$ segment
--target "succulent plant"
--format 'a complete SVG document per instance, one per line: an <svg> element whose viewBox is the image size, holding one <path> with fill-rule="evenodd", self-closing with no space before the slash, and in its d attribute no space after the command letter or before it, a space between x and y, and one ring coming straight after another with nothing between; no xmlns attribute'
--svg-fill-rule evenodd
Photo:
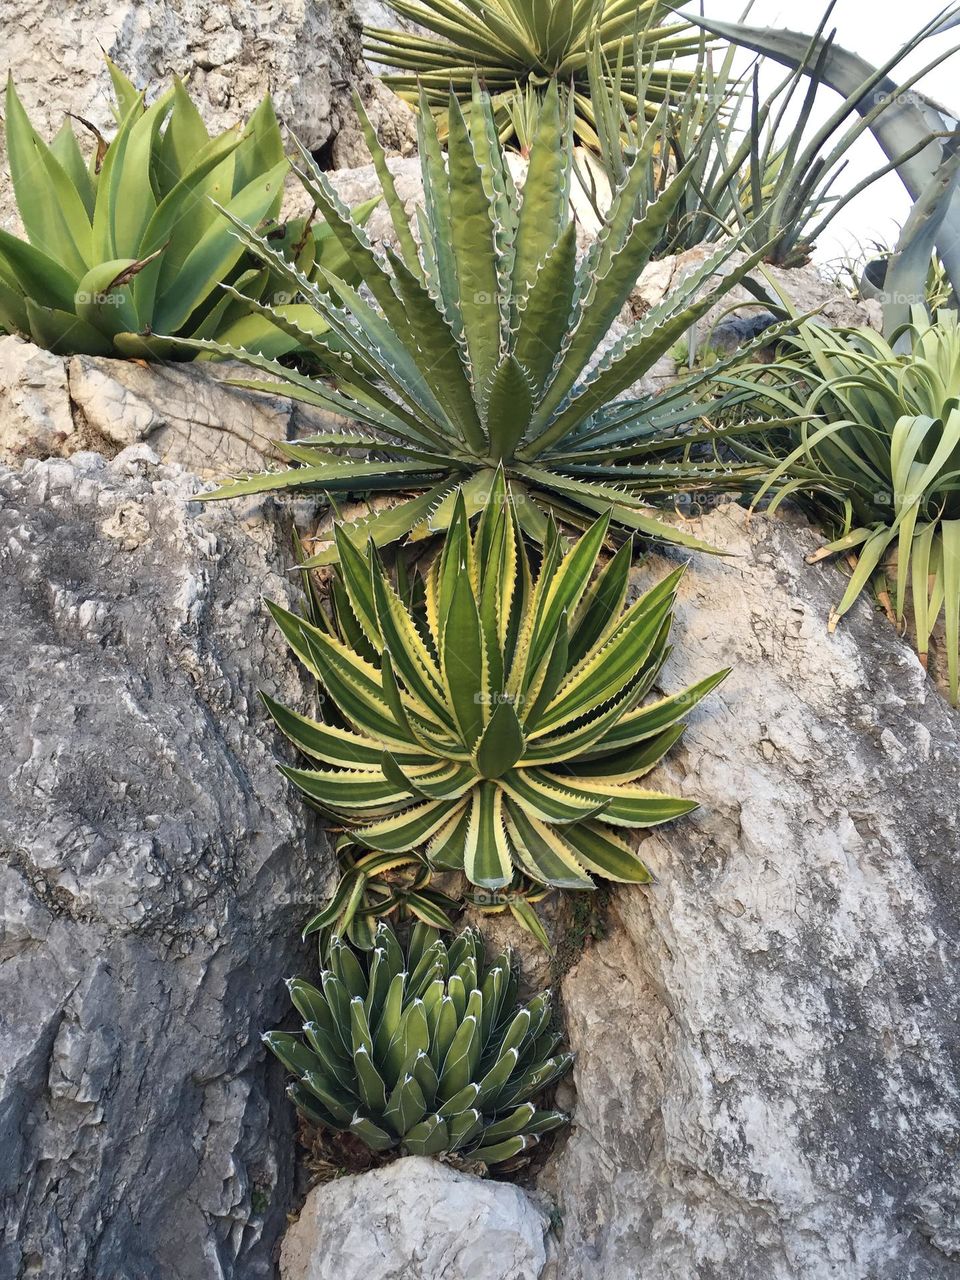
<svg viewBox="0 0 960 1280"><path fill-rule="evenodd" d="M340 836L336 845L341 875L336 890L324 908L310 919L304 930L304 937L319 931L321 956L325 954L333 938L346 938L360 950L371 950L375 944L377 922L385 916L403 921L419 921L431 928L453 930L452 915L461 909L462 903L431 886L432 870L425 860L415 851L389 855L375 850L358 850L349 836Z"/></svg>
<svg viewBox="0 0 960 1280"><path fill-rule="evenodd" d="M828 4L813 35L781 28L757 28L692 14L689 19L710 34L752 50L791 69L785 84L791 97L801 75L810 81L801 114L805 122L813 99L825 86L835 91L843 101L806 143L801 141L802 130L792 123L785 164L781 165L768 207L782 223L794 219L786 244L817 238L807 225L812 207L809 199L820 190L825 211L820 227L878 176L895 169L913 200L927 206L923 217L907 224L898 252L895 283L887 282L894 304L889 333L909 320L908 305L897 301L897 294L916 295L922 291L934 238L946 272L955 290L960 289L960 194L956 180L956 120L917 88L923 77L957 52L957 46L944 45L924 64L913 58L914 66L904 80L893 79L906 59L912 57L928 39L941 36L960 25L960 6L954 3L939 9L880 66L874 66L856 52L836 45L833 32L825 32L834 4ZM839 197L830 194L851 145L867 127L889 161L886 167L868 176ZM859 124L849 123L855 113L861 117Z"/></svg>
<svg viewBox="0 0 960 1280"><path fill-rule="evenodd" d="M610 65L593 49L588 68L599 158L614 185L622 182L629 154L638 156L647 169L646 199L653 200L679 166L691 165L691 178L655 252L676 253L741 232L750 250L768 245L768 260L776 266L795 267L807 262L819 238L848 203L895 167L903 176L914 171L921 154L939 152L936 117L917 111L910 125L899 103L914 99L915 74L898 84L888 77L934 28L934 22L906 43L880 69L856 62L825 33L826 14L812 38L775 30L766 32L696 17L691 20L733 41L741 39L771 59L756 61L750 74L734 77L734 43L716 68L706 47L689 73L690 81L672 110L660 113L651 121L631 118L623 107L620 86L627 65L634 80L643 74L642 62ZM888 160L842 190L838 189L852 147L872 129L887 142ZM821 120L816 112L837 68L842 68L842 102ZM789 70L760 89L774 71L785 47L796 51Z"/></svg>
<svg viewBox="0 0 960 1280"><path fill-rule="evenodd" d="M521 200L496 137L489 96L475 89L468 126L456 100L451 101L447 167L429 111L420 116L424 206L418 211L419 251L372 130L368 134L395 227L399 251L374 249L305 150L300 176L368 289L363 294L326 272L327 292L303 279L257 235L238 226L238 234L310 300L350 357L336 355L326 342L288 328L329 367L337 388L221 344L193 344L241 359L281 380L286 393L354 420L349 430L278 445L294 466L230 483L204 497L223 498L269 490L306 489L330 494L377 492L416 495L348 527L358 546L372 536L378 544L443 530L457 485L466 484L468 506L478 510L500 464L523 502L518 509L527 535L542 541L551 515L582 529L610 508L614 527L699 547L697 540L655 518L641 495L740 482L729 466L716 461L685 465L701 435L684 430L703 419L704 407L693 394L698 378L646 399L618 400L760 257L729 263L738 241L723 245L602 354L599 348L621 311L688 181L686 169L675 175L643 218L637 217L645 168L635 166L614 199L599 236L580 263L568 196L571 173L570 137L561 122L556 83L547 92ZM377 460L344 454L349 450L378 454ZM313 562L335 559L332 545Z"/></svg>
<svg viewBox="0 0 960 1280"><path fill-rule="evenodd" d="M551 993L542 993L523 1006L518 1003L518 971L509 950L487 966L480 933L468 928L449 945L426 926L415 926L405 950L388 924L379 922L372 951L358 953L340 941L334 942L318 988L298 978L287 983L292 1000L303 1021L303 1037L275 1031L265 1034L265 1043L298 1079L287 1092L307 1120L326 1129L353 1134L377 1152L398 1148L410 1156L455 1153L465 1161L496 1165L516 1158L536 1145L542 1135L564 1123L567 1117L552 1109L538 1109L535 1100L568 1070L573 1056L559 1051L561 1037L551 1028Z"/></svg>
<svg viewBox="0 0 960 1280"><path fill-rule="evenodd" d="M674 572L625 608L632 547L626 542L597 576L593 576L610 518L604 515L568 550L551 521L538 565L532 563L522 538L519 502L498 471L474 532L462 493L451 503L450 528L439 555L398 592L371 544L365 557L338 528L341 565L332 587L334 613L321 628L274 604L272 612L292 649L325 689L326 701L340 712L341 724L310 720L265 697L276 723L314 767L281 767L300 790L363 845L394 855L423 847L431 866L464 872L470 883L495 892L510 885L518 871L539 884L589 890L594 876L643 883L650 875L620 831L663 824L692 810L696 803L646 789L638 783L682 735L681 717L725 677L723 671L669 697L642 703L667 656L672 602L683 569Z"/></svg>
<svg viewBox="0 0 960 1280"><path fill-rule="evenodd" d="M408 73L384 78L401 97L416 104L422 88L430 105L444 107L451 88L463 100L470 99L473 76L477 75L494 97L497 127L504 140L512 137L511 121L518 100L531 90L541 93L552 78L571 86L577 132L590 144L594 138L586 72L590 48L597 44L607 59L616 64L628 44L638 50L639 74L630 66L619 86L625 111L633 115L656 111L663 102L672 102L689 80L689 73L669 67L672 59L697 51L698 39L687 23L676 20L672 5L662 0L496 0L387 0L388 8L423 29L416 33L385 28L365 28L365 49L370 58Z"/></svg>
<svg viewBox="0 0 960 1280"><path fill-rule="evenodd" d="M312 308L276 298L289 288L238 242L227 214L263 227L276 257L294 262L305 276L315 275L319 265L349 273L350 267L325 224L302 219L276 226L288 164L270 99L264 99L247 124L212 139L179 79L150 106L111 62L116 98L117 131L109 142L89 124L97 145L86 161L69 119L48 147L33 128L9 78L6 97L6 138L14 192L27 240L0 229L0 328L23 334L55 352L170 358L194 355L168 340L169 336L215 337L277 358L299 344L263 314L251 314L250 298L275 300L278 314L307 327L325 327ZM370 204L355 212L361 222L370 215Z"/></svg>
<svg viewBox="0 0 960 1280"><path fill-rule="evenodd" d="M900 352L873 329L832 330L809 320L799 325L794 336L784 338L775 364L744 369L736 376L739 385L752 385L758 407L794 424L788 433L779 428L742 449L768 472L755 500L775 492L772 510L785 495L803 498L834 536L811 560L842 554L857 555L856 566L828 625L832 631L871 582L885 600L892 583L892 613L901 629L910 600L920 657L926 667L931 634L938 619L943 616L951 701L960 701L960 500L957 489L960 460L960 326L955 311L943 310L931 324L923 307L914 307L912 324L903 334L909 350Z"/></svg>

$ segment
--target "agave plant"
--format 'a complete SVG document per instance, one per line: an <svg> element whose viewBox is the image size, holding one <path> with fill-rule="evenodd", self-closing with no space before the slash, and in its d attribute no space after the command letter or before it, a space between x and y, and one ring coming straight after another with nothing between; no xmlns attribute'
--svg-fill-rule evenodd
<svg viewBox="0 0 960 1280"><path fill-rule="evenodd" d="M568 197L571 172L569 132L561 125L558 89L552 82L540 119L521 200L495 134L489 95L475 89L469 130L456 100L450 100L449 165L444 164L430 112L420 114L424 206L418 211L419 251L376 139L367 131L395 227L398 250L375 251L305 150L300 176L368 289L370 298L326 272L327 292L306 280L254 233L237 224L238 234L309 299L351 358L340 358L327 341L305 334L268 308L259 309L320 357L336 379L337 389L220 343L192 344L238 358L279 378L286 393L354 420L363 428L278 445L295 466L225 485L204 497L223 498L270 490L311 489L325 493L415 493L393 507L351 525L350 537L360 546L371 536L379 545L445 528L457 486L465 482L468 506L478 510L498 464L505 468L513 485L524 530L538 541L546 535L548 514L581 529L612 507L614 526L700 547L695 539L653 517L642 496L740 481L722 465L684 465L700 437L682 433L704 413L688 382L656 397L618 401L714 302L748 273L760 254L731 263L738 241L725 244L604 352L598 348L617 319L683 191L688 172L678 172L641 220L636 218L644 172L633 168L612 203L599 236L580 263ZM349 448L381 454L377 461L342 455ZM278 391L277 383L252 380L246 385ZM332 546L313 563L335 559Z"/></svg>
<svg viewBox="0 0 960 1280"><path fill-rule="evenodd" d="M946 47L900 82L891 75L930 38L942 35L960 25L960 7L953 3L939 10L878 68L854 52L836 45L832 33L823 34L836 1L831 0L813 36L781 28L756 28L690 14L690 20L710 34L752 50L791 69L786 84L793 86L801 75L809 78L809 89L804 97L803 120L808 115L808 104L824 85L834 90L843 101L806 143L792 122L786 158L776 181L775 203L804 223L805 198L820 188L828 197L849 145L868 127L890 163L838 198L831 196L826 208L826 220L882 173L895 169L914 201L928 201L937 211L930 239L936 234L937 248L954 288L960 288L960 195L955 182L943 192L944 171L957 147L956 120L915 87L934 67L956 54L958 46ZM910 274L905 285L902 273L891 293L921 293L931 246L923 228L915 254L909 238L900 247L907 255ZM801 227L800 238L811 243L825 222L818 228ZM905 311L897 310L890 331L907 320ZM857 113L859 121L838 132Z"/></svg>
<svg viewBox="0 0 960 1280"><path fill-rule="evenodd" d="M393 855L424 847L430 866L464 872L470 883L495 892L509 886L518 872L539 884L589 890L595 875L623 882L648 882L649 873L621 833L624 829L652 827L687 813L697 805L638 785L682 734L681 717L724 678L725 671L648 705L642 702L666 659L673 598L682 572L677 570L625 609L632 547L626 542L591 582L610 519L604 515L565 553L555 524L548 529L539 566L531 566L517 513L518 495L509 492L500 472L473 532L462 493L456 498L447 539L424 577L417 573L407 594L396 591L372 544L364 557L338 528L341 563L332 591L337 611L321 628L274 604L270 609L294 652L318 680L343 719L340 725L311 720L265 698L278 727L311 762L311 768L281 767L303 794L365 846Z"/></svg>
<svg viewBox="0 0 960 1280"><path fill-rule="evenodd" d="M452 916L460 911L462 903L431 886L433 871L418 853L385 854L378 851L358 850L351 837L341 836L336 843L341 876L337 887L326 907L310 919L304 930L304 936L319 932L321 955L325 955L333 939L345 937L360 950L371 950L375 945L377 922L386 916L403 921L420 921L429 928L451 930L454 926Z"/></svg>
<svg viewBox="0 0 960 1280"><path fill-rule="evenodd" d="M737 80L733 75L735 47L732 43L716 70L705 46L674 109L650 120L632 119L623 107L620 86L627 65L633 80L644 73L639 57L610 66L599 49L592 49L587 72L600 161L614 182L621 182L628 154L640 155L648 170L645 198L653 201L675 170L689 164L690 177L656 254L676 253L739 231L750 249L769 245L768 260L777 266L794 267L807 262L819 238L847 204L890 170L911 173L921 154L935 148L938 124L919 117L910 128L888 133L887 116L898 111L898 102L915 96L914 84L939 58L898 84L888 77L920 44L934 24L903 45L878 69L863 63L858 77L843 82L842 102L818 124L813 112L831 83L830 69L846 55L825 31L829 8L812 37L797 37L796 56L786 74L767 91L760 90L762 59ZM869 129L888 137L888 162L839 191L850 150ZM769 43L751 28L693 18L706 29L776 56L784 33L768 32Z"/></svg>
<svg viewBox="0 0 960 1280"><path fill-rule="evenodd" d="M932 630L943 616L951 699L956 706L960 692L960 414L960 325L955 311L941 311L933 324L919 306L906 333L909 349L901 353L872 329L831 330L809 321L800 325L795 336L783 340L783 354L773 365L745 370L743 376L774 414L793 413L799 421L787 443L778 449L774 442L749 450L752 459L767 464L768 478L757 494L757 502L770 491L779 493L772 507L787 494L805 494L837 537L812 557L813 561L843 553L857 554L857 564L829 623L831 631L871 582L885 599L889 581L893 582L893 613L902 626L909 597L919 652L925 666Z"/></svg>
<svg viewBox="0 0 960 1280"><path fill-rule="evenodd" d="M358 953L339 941L333 945L318 988L298 978L287 983L291 998L303 1021L303 1038L278 1031L266 1034L265 1043L298 1079L287 1092L307 1120L326 1129L353 1134L377 1152L398 1148L410 1156L455 1153L466 1161L493 1165L516 1159L567 1119L561 1112L538 1108L534 1100L568 1071L573 1055L558 1051L561 1038L551 1029L552 1001L548 991L521 1007L518 1001L518 971L509 950L487 966L480 933L468 928L448 946L426 926L415 926L405 951L390 926L380 921L372 951Z"/></svg>
<svg viewBox="0 0 960 1280"><path fill-rule="evenodd" d="M675 21L672 5L662 0L516 0L387 0L388 7L400 16L417 23L427 34L379 28L365 29L365 51L370 58L408 73L385 77L387 84L408 101L417 104L422 88L430 105L444 108L451 88L463 100L470 100L474 75L478 76L494 96L498 130L505 141L514 137L512 115L527 89L541 93L553 77L572 86L577 131L590 145L595 138L586 79L590 47L595 43L613 63L627 42L634 42L639 52L640 74L628 74L620 83L624 108L631 114L654 112L689 82L687 74L664 69L674 58L697 51L698 39L687 23Z"/></svg>
<svg viewBox="0 0 960 1280"><path fill-rule="evenodd" d="M111 62L118 127L110 142L85 121L97 144L87 162L69 119L48 147L34 130L9 79L6 98L6 139L15 196L27 240L0 229L0 328L21 333L55 352L170 358L184 356L184 349L155 335L215 337L278 357L298 344L269 318L251 313L248 298L274 298L282 282L248 254L215 202L231 215L265 227L275 255L295 262L303 275L315 274L319 262L333 270L350 270L327 226L303 219L281 227L274 226L288 164L271 102L265 98L246 125L211 139L180 80L150 106ZM308 328L319 321L312 308L290 302L278 304L278 313ZM370 213L370 205L356 211L361 222Z"/></svg>

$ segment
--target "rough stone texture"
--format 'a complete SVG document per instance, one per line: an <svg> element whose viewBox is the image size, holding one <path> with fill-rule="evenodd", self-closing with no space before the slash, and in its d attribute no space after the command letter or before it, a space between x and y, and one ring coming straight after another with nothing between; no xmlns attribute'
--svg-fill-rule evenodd
<svg viewBox="0 0 960 1280"><path fill-rule="evenodd" d="M63 359L15 336L0 335L0 461L16 461L35 456L43 457L61 453L76 434L71 410L66 366Z"/></svg>
<svg viewBox="0 0 960 1280"><path fill-rule="evenodd" d="M734 672L699 710L659 778L702 804L697 814L642 841L641 853L657 877L649 891L617 889L605 940L584 954L561 986L571 1045L577 1052L575 1124L539 1183L558 1198L561 1220L559 1280L945 1280L960 1275L958 968L960 839L960 722L881 614L862 601L830 637L824 624L843 582L836 568L802 563L818 538L797 519L748 518L741 509L724 505L692 528L732 554L726 559L698 556L682 584L666 685L671 689L729 664ZM638 582L653 582L667 565L655 558L637 571Z"/></svg>
<svg viewBox="0 0 960 1280"><path fill-rule="evenodd" d="M410 1156L375 1172L347 1177L313 1189L297 1222L286 1232L281 1257L281 1280L462 1280L546 1280L547 1256L545 1237L549 1224L543 1212L516 1186L473 1178L427 1158Z"/></svg>
<svg viewBox="0 0 960 1280"><path fill-rule="evenodd" d="M415 152L417 143L416 116L410 107L379 80L371 78L360 86L368 117L386 153L409 157ZM333 142L332 161L336 169L349 169L363 166L371 162L371 155L364 139L359 119L355 111L351 109L344 117L340 129Z"/></svg>
<svg viewBox="0 0 960 1280"><path fill-rule="evenodd" d="M275 768L277 740L257 699L258 687L306 708L309 694L263 611L261 596L290 597L289 533L267 512L191 504L195 479L163 466L141 445L109 463L94 453L0 470L0 615L4 620L0 697L0 1100L0 1275L48 1280L253 1280L274 1275L273 1249L291 1203L293 1135L281 1068L266 1057L258 1035L287 1014L283 976L308 967L309 951L297 942L303 920L325 891L330 867L325 841Z"/></svg>
<svg viewBox="0 0 960 1280"><path fill-rule="evenodd" d="M280 396L274 397L228 385L230 378L250 378L250 369L230 362L206 362L163 365L102 357L75 356L65 360L14 336L0 337L0 461L19 462L28 457L43 458L93 448L109 456L132 444L147 443L164 463L176 463L199 476L216 478L260 470L279 459L274 441L343 427L343 420Z"/></svg>
<svg viewBox="0 0 960 1280"><path fill-rule="evenodd" d="M138 85L147 87L151 96L175 73L184 78L210 129L222 130L247 115L269 90L281 121L313 151L330 143L352 112L350 93L355 81L370 89L373 83L360 55L360 26L349 0L288 0L284 3L249 4L234 0L109 0L105 6L85 0L0 0L0 29L4 34L5 65L13 70L19 94L40 134L52 137L69 111L85 116L100 128L112 125L110 83L101 51L107 53ZM0 208L9 208L5 154L0 156Z"/></svg>

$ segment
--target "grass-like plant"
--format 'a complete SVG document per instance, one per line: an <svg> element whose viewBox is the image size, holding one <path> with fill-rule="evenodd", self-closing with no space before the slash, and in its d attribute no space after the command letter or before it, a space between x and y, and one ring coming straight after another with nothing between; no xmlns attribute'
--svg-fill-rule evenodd
<svg viewBox="0 0 960 1280"><path fill-rule="evenodd" d="M595 141L587 73L590 50L596 45L608 61L616 63L627 45L636 47L638 71L632 62L617 86L624 108L631 116L655 112L662 103L672 103L689 81L689 73L671 68L673 58L695 52L700 39L686 22L677 21L671 5L661 0L387 0L389 9L424 28L424 34L376 27L364 30L367 56L404 72L384 79L399 95L416 105L423 89L430 106L444 108L451 88L465 102L471 98L473 76L478 76L493 96L498 130L505 141L514 138L513 117L526 92L541 94L553 77L571 87L577 133L590 145Z"/></svg>
<svg viewBox="0 0 960 1280"><path fill-rule="evenodd" d="M561 1037L551 1027L552 1001L548 991L521 1005L518 999L518 969L509 950L487 965L480 933L469 928L448 945L425 925L415 926L405 949L387 923L379 922L372 951L358 953L338 940L332 946L319 988L297 978L287 983L292 1000L303 1021L303 1037L281 1032L266 1033L265 1043L298 1079L287 1092L306 1119L322 1128L354 1135L375 1151L397 1149L408 1155L455 1154L467 1162L497 1166L521 1156L567 1119L559 1111L538 1108L535 1100L570 1068L573 1056L560 1050Z"/></svg>
<svg viewBox="0 0 960 1280"><path fill-rule="evenodd" d="M640 782L682 735L682 717L725 676L723 671L671 696L643 703L667 656L673 600L681 569L626 606L632 545L627 541L599 574L594 575L610 518L604 515L567 551L551 522L538 563L524 545L518 506L526 499L509 491L499 471L474 531L461 493L455 500L447 538L428 571L396 589L372 545L364 556L338 528L340 567L332 588L334 612L320 627L273 604L272 612L292 649L323 687L341 721L318 722L265 699L279 727L310 762L310 768L282 766L285 773L305 795L359 843L391 855L423 848L430 866L463 872L471 884L495 892L509 887L518 872L539 884L575 889L592 889L595 877L645 883L650 875L621 832L668 822L696 808L696 803L647 789Z"/></svg>
<svg viewBox="0 0 960 1280"><path fill-rule="evenodd" d="M319 321L313 309L275 296L289 288L237 241L229 216L263 227L276 256L295 263L302 275L313 276L320 266L349 274L350 268L326 225L302 219L276 226L288 166L277 120L268 97L256 108L247 125L210 138L194 104L179 79L150 106L112 62L117 130L110 141L84 120L94 144L86 160L69 119L49 147L34 130L10 80L7 85L5 122L8 158L25 240L0 229L0 327L62 354L80 353L168 359L194 355L169 337L217 338L277 358L299 345L270 318L250 312L250 298L276 301L278 314L309 329ZM369 203L355 212L361 223L372 211Z"/></svg>
<svg viewBox="0 0 960 1280"><path fill-rule="evenodd" d="M619 400L760 257L731 263L738 241L723 245L656 307L603 348L685 187L687 170L677 173L641 219L638 215L644 169L632 168L607 213L601 233L580 262L568 197L571 174L570 133L562 124L557 86L553 81L540 116L522 196L516 191L497 138L489 96L476 88L468 125L455 98L450 102L448 159L445 166L430 112L420 114L423 207L417 211L418 248L373 132L367 131L394 224L398 248L374 249L305 151L300 177L367 288L362 293L325 271L325 290L302 277L260 237L236 223L239 236L313 303L341 350L261 308L325 362L337 388L220 343L193 344L195 348L231 355L282 379L283 392L354 420L348 431L279 444L294 466L226 484L205 497L222 498L266 491L310 489L324 493L396 493L402 501L349 526L349 537L360 546L372 537L378 545L443 530L461 484L470 510L479 510L498 466L507 470L526 534L542 542L550 517L584 529L602 512L612 511L612 527L700 547L696 539L654 517L648 497L740 480L723 465L684 465L700 437L683 433L704 414L689 381L658 396ZM333 546L314 559L319 565L337 557ZM377 453L377 460L349 455L350 449ZM247 383L277 393L276 382Z"/></svg>
<svg viewBox="0 0 960 1280"><path fill-rule="evenodd" d="M777 492L773 506L788 494L805 495L835 536L812 560L852 552L857 564L829 623L831 631L870 583L885 600L892 585L893 615L901 626L910 602L921 661L926 665L931 634L940 616L944 620L950 698L956 706L960 692L960 326L955 311L942 310L932 323L922 307L915 308L904 351L868 328L836 331L810 321L800 324L795 336L783 338L781 355L774 364L745 370L737 380L741 388L752 385L758 406L783 420L793 415L798 423L786 437L781 429L748 453L752 461L766 466L769 475L756 496Z"/></svg>
<svg viewBox="0 0 960 1280"><path fill-rule="evenodd" d="M690 177L655 253L677 253L740 232L748 249L767 248L767 260L775 266L794 267L807 263L818 240L845 206L892 169L907 175L921 154L936 149L937 128L923 117L907 120L901 103L917 98L914 85L941 57L896 84L888 78L931 32L932 23L898 49L881 67L862 66L860 78L845 86L833 110L818 122L814 111L830 91L830 68L847 55L824 30L830 12L826 13L812 37L803 37L796 63L766 91L761 89L762 58L739 80L734 76L733 44L717 66L705 47L672 108L649 120L634 116L624 107L623 82L642 80L645 68L638 49L611 65L599 47L591 48L588 63L589 90L599 158L615 186L622 182L630 156L639 156L646 167L645 199L653 201L677 169L689 165ZM888 161L842 189L850 150L871 129L887 138ZM708 22L704 25L734 39L751 28ZM887 128L887 117L896 117L896 127Z"/></svg>

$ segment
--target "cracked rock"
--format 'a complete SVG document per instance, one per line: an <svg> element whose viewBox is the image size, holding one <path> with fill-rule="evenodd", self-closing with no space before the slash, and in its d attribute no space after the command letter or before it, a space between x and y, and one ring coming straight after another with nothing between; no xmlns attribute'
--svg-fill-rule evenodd
<svg viewBox="0 0 960 1280"><path fill-rule="evenodd" d="M90 452L0 471L0 613L4 627L0 693L0 1033L0 1276L69 1280L252 1280L275 1275L273 1251L293 1198L293 1122L281 1068L264 1052L259 1036L288 1013L283 977L308 967L309 951L297 941L303 921L325 894L332 861L324 838L275 767L279 743L257 698L259 687L309 711L311 694L262 608L263 594L291 603L289 534L271 507L201 507L190 501L198 481L163 465L141 444L109 462Z"/></svg>
<svg viewBox="0 0 960 1280"><path fill-rule="evenodd" d="M250 370L231 361L164 364L79 355L64 359L13 335L0 337L0 461L19 463L26 458L47 458L92 449L109 456L135 444L146 444L164 463L175 463L204 478L218 479L260 471L280 460L275 441L327 430L343 430L344 420L291 400L230 385L230 379L250 377Z"/></svg>
<svg viewBox="0 0 960 1280"><path fill-rule="evenodd" d="M345 1177L312 1190L298 1220L286 1234L281 1255L281 1280L461 1280L547 1280L548 1256L545 1242L549 1225L545 1213L517 1186L474 1178L428 1158L410 1156L371 1173Z"/></svg>
<svg viewBox="0 0 960 1280"><path fill-rule="evenodd" d="M960 969L960 721L882 614L862 599L831 636L825 622L844 580L834 566L803 563L818 538L798 517L753 517L727 504L689 527L728 556L696 556L681 585L665 687L672 690L730 664L732 674L691 716L688 732L650 782L701 802L697 812L646 837L638 847L656 880L648 890L616 888L604 939L585 953L561 985L577 1092L573 1126L537 1183L557 1198L562 1225L558 1280L954 1280L960 1268L957 1222L960 1121ZM653 583L682 552L637 567L637 585Z"/></svg>

